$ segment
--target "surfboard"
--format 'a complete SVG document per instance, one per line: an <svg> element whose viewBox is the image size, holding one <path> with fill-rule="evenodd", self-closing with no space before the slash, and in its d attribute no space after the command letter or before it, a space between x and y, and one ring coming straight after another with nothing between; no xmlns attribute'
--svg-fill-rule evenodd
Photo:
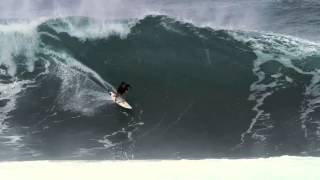
<svg viewBox="0 0 320 180"><path fill-rule="evenodd" d="M127 109L132 109L132 107L128 104L130 103L127 103L123 97L119 96L116 98L116 94L114 92L110 91L109 93L113 102L114 102L120 106Z"/></svg>

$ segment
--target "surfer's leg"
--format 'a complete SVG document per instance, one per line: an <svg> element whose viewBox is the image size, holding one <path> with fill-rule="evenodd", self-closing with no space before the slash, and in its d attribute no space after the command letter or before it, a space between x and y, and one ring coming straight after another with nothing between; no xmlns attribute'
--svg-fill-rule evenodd
<svg viewBox="0 0 320 180"><path fill-rule="evenodd" d="M118 98L120 98L121 94L120 93L116 93L115 96L115 102L118 103Z"/></svg>
<svg viewBox="0 0 320 180"><path fill-rule="evenodd" d="M119 94L117 92L115 95L115 101L116 103L119 96Z"/></svg>

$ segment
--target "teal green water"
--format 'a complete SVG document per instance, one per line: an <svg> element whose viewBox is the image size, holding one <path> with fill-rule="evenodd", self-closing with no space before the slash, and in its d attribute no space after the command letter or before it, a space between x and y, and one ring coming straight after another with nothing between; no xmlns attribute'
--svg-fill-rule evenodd
<svg viewBox="0 0 320 180"><path fill-rule="evenodd" d="M142 19L119 22L114 31L103 32L102 29L111 25L100 26L95 20L83 17L74 17L63 19L51 19L39 25L36 31L38 42L34 50L35 69L29 73L26 69L29 58L27 47L14 57L16 62L21 62L14 76L20 80L32 80L33 85L20 92L16 106L5 121L10 126L3 136L16 133L22 136L20 149L13 151L12 158L0 153L1 159L125 159L189 158L248 157L284 155L318 155L319 144L315 119L318 112L317 100L318 84L318 62L320 56L316 53L319 45L276 34L219 30L196 26L164 16L148 16ZM122 81L128 82L132 87L126 97L128 102L133 106L133 110L122 109L111 102L106 90L118 85ZM7 72L10 66L4 65L1 80L4 85L12 83L12 77ZM4 139L0 148L9 151L15 144L9 146ZM100 34L90 32L95 28L102 28ZM124 30L128 25L129 31Z"/></svg>

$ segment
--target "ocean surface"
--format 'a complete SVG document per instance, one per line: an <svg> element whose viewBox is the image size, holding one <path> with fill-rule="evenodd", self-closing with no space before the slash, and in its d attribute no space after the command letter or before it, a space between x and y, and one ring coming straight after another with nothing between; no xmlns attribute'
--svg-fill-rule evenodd
<svg viewBox="0 0 320 180"><path fill-rule="evenodd" d="M42 16L43 12L28 17L20 11L13 15L0 3L0 9L6 9L0 15L0 161L23 160L106 160L179 159L246 158L270 157L287 155L296 156L320 156L320 1L271 0L259 1L248 0L241 2L231 1L164 1L160 2L146 1L143 7L149 7L149 11L138 14L141 10L133 8L125 13L113 13L113 18L101 18L107 15L73 14L54 16ZM113 103L107 91L115 89L122 80L131 84L132 88L126 96L127 101L133 106L133 110L126 110ZM67 12L67 8L60 11Z"/></svg>

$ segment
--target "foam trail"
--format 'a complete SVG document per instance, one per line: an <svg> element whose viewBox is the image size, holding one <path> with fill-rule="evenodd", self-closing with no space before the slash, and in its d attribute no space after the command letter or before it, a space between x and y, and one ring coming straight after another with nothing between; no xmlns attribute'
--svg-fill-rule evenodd
<svg viewBox="0 0 320 180"><path fill-rule="evenodd" d="M252 120L250 124L248 129L243 133L241 135L241 143L242 145L245 141L245 136L247 135L254 134L252 136L253 138L258 140L263 141L266 139L263 135L259 135L258 131L253 133L253 131L254 131L254 127L257 123L259 121L265 121L270 118L269 117L269 113L263 112L265 111L260 109L260 108L263 104L265 99L274 93L268 89L272 88L277 86L277 82L273 82L269 84L266 85L260 84L265 78L265 73L261 72L260 65L266 62L265 59L269 59L269 57L266 57L255 61L254 64L253 72L258 78L258 80L251 85L250 89L253 93L249 96L248 100L255 101L256 101L256 105L251 109L256 112L256 115ZM274 127L271 125L267 125L264 130ZM256 92L254 91L259 90ZM255 52L258 53L260 52Z"/></svg>
<svg viewBox="0 0 320 180"><path fill-rule="evenodd" d="M88 67L78 61L71 56L64 52L57 52L51 49L46 47L47 48L43 48L42 53L52 58L57 64L74 72L78 71L78 73L84 73L90 77L95 79L95 83L97 81L99 85L103 87L104 88L110 88L113 90L115 90L115 88L109 83L105 81L94 71Z"/></svg>
<svg viewBox="0 0 320 180"><path fill-rule="evenodd" d="M95 140L99 143L103 144L104 148L107 149L111 147L116 146L129 141L133 141L133 136L132 138L133 133L137 130L139 126L143 126L145 124L142 122L136 122L132 120L132 121L129 122L127 128L123 128L110 134L106 135L101 139ZM122 137L121 136L126 137L126 138L124 141L123 138L119 141L112 140L110 139L114 139L118 136Z"/></svg>
<svg viewBox="0 0 320 180"><path fill-rule="evenodd" d="M301 104L301 110L302 112L300 116L302 129L305 133L305 137L314 136L318 139L320 139L320 122L316 120L312 120L311 114L315 109L319 107L320 95L320 74L318 70L306 70L293 64L292 60L301 59L311 56L320 56L320 45L316 43L288 36L271 33L263 33L253 32L249 33L235 32L230 32L235 38L246 43L250 43L257 57L254 63L253 73L258 77L258 80L251 85L250 90L252 93L248 99L257 103L252 110L256 112L256 116L252 119L248 129L241 135L241 144L244 143L246 135L251 135L251 137L257 140L262 141L266 140L265 135L269 129L273 128L272 122L270 118L270 114L266 112L261 108L265 99L273 94L277 87L281 87L285 83L294 83L293 79L287 76L283 78L281 73L270 75L275 80L267 85L262 82L266 78L266 74L259 67L269 61L276 61L284 66L304 75L311 75L313 80L306 86L304 94L305 98L305 102ZM308 132L311 130L306 127L311 123L317 126L316 131ZM256 125L262 125L264 128L255 129Z"/></svg>
<svg viewBox="0 0 320 180"><path fill-rule="evenodd" d="M98 74L69 55L64 52L57 52L48 48L43 48L42 53L51 58L54 62L56 66L53 70L54 74L59 77L62 81L58 97L59 103L63 108L65 110L69 110L75 112L79 112L87 116L91 116L95 114L96 110L104 105L109 101L111 104L111 97L106 93L106 89L115 89L112 85L102 79ZM94 78L94 81L91 79Z"/></svg>

